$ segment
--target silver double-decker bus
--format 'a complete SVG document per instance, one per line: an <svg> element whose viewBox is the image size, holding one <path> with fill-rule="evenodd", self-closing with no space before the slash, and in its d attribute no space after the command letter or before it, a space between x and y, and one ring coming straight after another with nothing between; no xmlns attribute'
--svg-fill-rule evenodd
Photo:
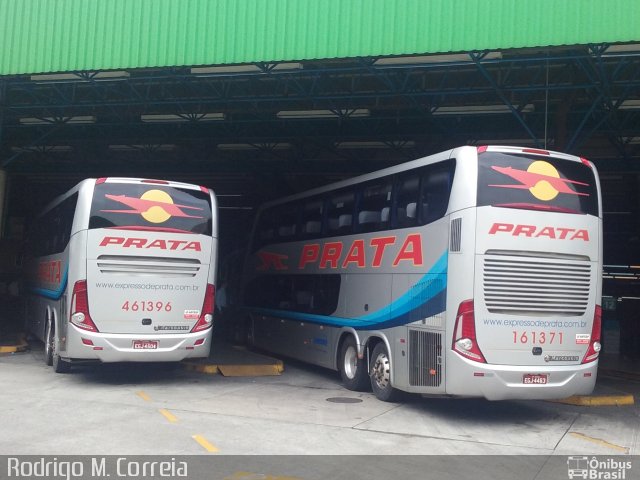
<svg viewBox="0 0 640 480"><path fill-rule="evenodd" d="M399 390L430 395L476 396L491 399L550 399L590 393L594 388L600 344L601 316L602 222L599 180L594 165L586 159L546 150L500 146L464 146L265 204L257 214L244 269L244 305L247 311L248 341L259 348L340 371L344 385L351 390L371 389L380 400L393 400Z"/></svg>
<svg viewBox="0 0 640 480"><path fill-rule="evenodd" d="M204 187L171 181L129 178L101 178L85 180L50 203L32 223L28 237L26 265L29 296L25 325L27 330L42 340L45 346L45 361L57 372L68 372L73 363L82 361L123 362L179 361L185 358L209 356L211 346L217 253L217 207L214 192Z"/></svg>

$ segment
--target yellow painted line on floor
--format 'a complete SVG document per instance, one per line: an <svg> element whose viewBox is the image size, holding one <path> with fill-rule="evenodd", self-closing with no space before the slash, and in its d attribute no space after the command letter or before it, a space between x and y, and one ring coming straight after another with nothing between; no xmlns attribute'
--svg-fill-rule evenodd
<svg viewBox="0 0 640 480"><path fill-rule="evenodd" d="M206 438L201 435L193 435L192 438L209 453L215 453L219 451L219 449L214 445L209 442Z"/></svg>
<svg viewBox="0 0 640 480"><path fill-rule="evenodd" d="M169 422L174 423L178 421L178 418L166 409L159 409L159 411Z"/></svg>
<svg viewBox="0 0 640 480"><path fill-rule="evenodd" d="M219 369L223 376L228 377L273 376L280 375L284 369L282 362L274 364L260 365L219 365Z"/></svg>
<svg viewBox="0 0 640 480"><path fill-rule="evenodd" d="M580 406L613 406L634 405L635 401L634 396L629 394L630 395L619 395L597 396L573 396L565 399L551 400L551 402Z"/></svg>
<svg viewBox="0 0 640 480"><path fill-rule="evenodd" d="M152 401L151 397L148 395L143 391L139 391L135 394L145 401L150 402Z"/></svg>
<svg viewBox="0 0 640 480"><path fill-rule="evenodd" d="M577 432L570 432L571 435L577 438L591 442L602 446L628 454L630 448L617 445L601 439L593 437Z"/></svg>
<svg viewBox="0 0 640 480"><path fill-rule="evenodd" d="M209 374L214 375L212 374L217 374L219 370L218 365L210 364L201 364L195 363L183 362L182 366L183 365L187 370L202 373Z"/></svg>

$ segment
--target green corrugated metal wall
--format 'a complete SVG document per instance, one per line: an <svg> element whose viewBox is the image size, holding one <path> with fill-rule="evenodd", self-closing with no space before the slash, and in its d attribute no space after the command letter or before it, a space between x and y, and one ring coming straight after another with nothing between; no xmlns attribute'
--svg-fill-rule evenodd
<svg viewBox="0 0 640 480"><path fill-rule="evenodd" d="M591 43L640 41L640 0L0 0L0 75L45 72L232 63L458 51Z"/></svg>

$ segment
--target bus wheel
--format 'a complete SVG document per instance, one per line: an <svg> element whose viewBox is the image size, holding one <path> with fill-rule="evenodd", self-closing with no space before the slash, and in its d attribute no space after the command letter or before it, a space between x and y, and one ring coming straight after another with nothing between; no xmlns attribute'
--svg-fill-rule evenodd
<svg viewBox="0 0 640 480"><path fill-rule="evenodd" d="M370 379L373 392L379 400L390 402L394 401L398 396L398 391L391 386L390 377L390 361L386 346L382 341L374 347L372 354L370 368Z"/></svg>
<svg viewBox="0 0 640 480"><path fill-rule="evenodd" d="M57 352L56 342L55 340L55 336L54 334L51 349L52 361L51 365L56 373L68 373L71 369L71 364L68 362L63 360Z"/></svg>
<svg viewBox="0 0 640 480"><path fill-rule="evenodd" d="M53 363L53 354L55 337L54 333L53 322L48 318L46 325L45 339L44 346L44 358L46 365L51 366Z"/></svg>
<svg viewBox="0 0 640 480"><path fill-rule="evenodd" d="M357 391L364 391L368 389L369 383L368 375L364 359L359 359L355 340L353 336L349 335L345 339L341 345L339 361L339 369L342 381L345 387L350 390Z"/></svg>

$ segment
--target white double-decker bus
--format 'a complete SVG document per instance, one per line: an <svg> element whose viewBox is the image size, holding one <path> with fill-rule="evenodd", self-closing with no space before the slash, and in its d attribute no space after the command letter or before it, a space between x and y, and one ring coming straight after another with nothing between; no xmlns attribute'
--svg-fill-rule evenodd
<svg viewBox="0 0 640 480"><path fill-rule="evenodd" d="M207 357L210 351L213 316L217 251L217 208L214 192L204 187L170 181L126 178L102 178L84 180L48 205L31 226L27 244L28 256L26 261L30 296L26 312L26 328L45 343L45 362L53 366L56 372L67 372L76 361L122 362L179 361L188 357Z"/></svg>
<svg viewBox="0 0 640 480"><path fill-rule="evenodd" d="M398 390L423 394L477 396L489 399L547 399L590 393L595 385L601 326L602 222L599 180L594 165L585 159L545 150L498 146L469 147L464 146L266 204L261 208L254 227L245 268L244 301L248 314L249 341L264 349L340 371L345 387L356 390L370 388L382 400L392 400Z"/></svg>

